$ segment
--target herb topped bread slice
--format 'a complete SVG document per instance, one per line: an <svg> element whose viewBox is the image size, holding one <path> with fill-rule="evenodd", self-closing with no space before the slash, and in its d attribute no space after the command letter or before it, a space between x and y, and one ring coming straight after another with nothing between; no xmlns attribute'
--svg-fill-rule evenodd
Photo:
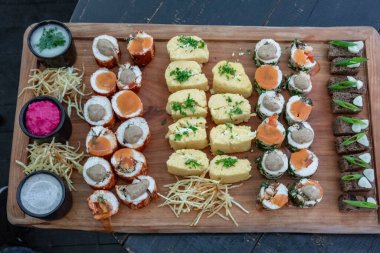
<svg viewBox="0 0 380 253"><path fill-rule="evenodd" d="M171 174L181 176L195 176L193 175L199 176L208 168L209 164L209 160L204 152L198 150L190 149L181 149L171 154L166 164L167 164L168 172Z"/></svg>
<svg viewBox="0 0 380 253"><path fill-rule="evenodd" d="M336 149L338 154L351 154L356 153L363 152L368 150L370 146L370 142L365 132L362 132L352 136L344 136L336 137Z"/></svg>
<svg viewBox="0 0 380 253"><path fill-rule="evenodd" d="M181 90L188 89L197 89L206 91L209 89L207 77L202 72L201 65L194 61L174 61L169 64L165 72L165 78L168 88L171 93Z"/></svg>
<svg viewBox="0 0 380 253"><path fill-rule="evenodd" d="M250 97L252 93L252 84L250 80L246 74L242 64L235 62L231 62L223 60L219 62L214 66L212 70L213 76L213 91L216 93L232 93L239 94L246 98Z"/></svg>
<svg viewBox="0 0 380 253"><path fill-rule="evenodd" d="M190 61L195 61L199 63L204 63L208 62L209 58L209 52L206 44L200 37L196 36L189 36L182 35L171 38L167 44L167 48L169 55L171 61L185 60Z"/></svg>
<svg viewBox="0 0 380 253"><path fill-rule="evenodd" d="M209 172L210 178L215 180L219 180L223 183L235 183L249 179L251 177L250 173L251 169L251 165L248 159L238 159L237 157L233 156L222 155L218 155L211 160L209 168Z"/></svg>
<svg viewBox="0 0 380 253"><path fill-rule="evenodd" d="M330 69L330 73L332 74L341 75L355 75L359 73L361 63L362 63L368 60L367 59L363 57L343 58L338 57L331 61Z"/></svg>
<svg viewBox="0 0 380 253"><path fill-rule="evenodd" d="M370 153L366 152L362 153L350 155L344 155L338 159L338 164L341 172L351 172L366 169L371 167L372 165L372 161L371 163L372 158Z"/></svg>
<svg viewBox="0 0 380 253"><path fill-rule="evenodd" d="M205 92L197 89L188 89L186 90L181 90L176 92L172 94L168 97L168 102L166 108L167 113L171 115L174 120L177 120L184 117L194 116L205 117L207 116L207 105L206 96Z"/></svg>
<svg viewBox="0 0 380 253"><path fill-rule="evenodd" d="M335 136L349 135L358 133L362 131L368 132L369 121L368 119L352 117L344 116L338 116L335 120L333 124L333 132Z"/></svg>
<svg viewBox="0 0 380 253"><path fill-rule="evenodd" d="M363 41L357 41L353 42L338 40L337 40L330 41L328 56L328 60L331 61L336 58L340 57L344 58L357 57L361 57L363 54L364 45Z"/></svg>
<svg viewBox="0 0 380 253"><path fill-rule="evenodd" d="M331 76L329 80L328 87L328 88L330 95L331 95L336 92L344 92L360 94L364 94L366 91L366 87L364 82L361 78L350 76Z"/></svg>
<svg viewBox="0 0 380 253"><path fill-rule="evenodd" d="M375 178L374 169L370 168L355 172L350 172L342 173L340 180L340 183L342 191L347 192L368 192L366 193L373 191L375 188Z"/></svg>
<svg viewBox="0 0 380 253"><path fill-rule="evenodd" d="M334 113L347 113L354 114L358 113L362 111L364 102L363 100L363 96L358 94L342 92L334 92L332 96L331 106L333 114Z"/></svg>
<svg viewBox="0 0 380 253"><path fill-rule="evenodd" d="M342 212L355 212L359 211L366 212L376 211L378 209L378 205L375 196L365 196L348 193L341 195L338 200L339 202L339 210Z"/></svg>

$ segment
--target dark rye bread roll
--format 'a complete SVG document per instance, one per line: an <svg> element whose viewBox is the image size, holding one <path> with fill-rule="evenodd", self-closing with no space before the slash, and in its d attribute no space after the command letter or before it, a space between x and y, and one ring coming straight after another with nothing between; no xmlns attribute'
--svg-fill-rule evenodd
<svg viewBox="0 0 380 253"><path fill-rule="evenodd" d="M336 66L336 63L342 60L348 59L350 58L336 58L332 60L330 66L330 72L331 74L351 76L357 75L360 69L360 65L359 67L348 68L350 67L344 66Z"/></svg>
<svg viewBox="0 0 380 253"><path fill-rule="evenodd" d="M336 58L344 58L361 57L363 54L363 49L361 50L357 53L353 53L347 50L349 49L342 47L338 47L330 44L329 46L328 57L329 61L331 61Z"/></svg>
<svg viewBox="0 0 380 253"><path fill-rule="evenodd" d="M361 78L357 77L353 77L357 80L361 81L363 84L361 88L353 87L348 88L337 91L331 89L327 89L329 90L329 94L331 95L336 92L343 92L360 94L364 94L366 91L366 85L365 81ZM332 84L341 82L342 81L349 81L347 77L348 76L330 76L329 82L328 83L328 87Z"/></svg>
<svg viewBox="0 0 380 253"><path fill-rule="evenodd" d="M332 112L335 113L339 114L341 113L354 114L358 113L362 111L362 106L357 106L358 108L358 110L352 110L348 108L344 107L341 106L335 103L334 100L340 100L349 103L353 104L355 98L362 95L357 94L342 92L334 92L332 96L331 104Z"/></svg>
<svg viewBox="0 0 380 253"><path fill-rule="evenodd" d="M352 124L350 124L342 120L341 117L337 116L333 123L333 132L335 136L352 135L357 133L358 132L354 132L352 128ZM362 131L368 132L368 127L364 129L360 129L360 131L364 132Z"/></svg>
<svg viewBox="0 0 380 253"><path fill-rule="evenodd" d="M338 154L350 154L362 152L366 151L369 149L369 145L367 146L364 145L356 141L350 144L345 146L341 144L345 141L353 136L339 136L341 137L336 137L336 149Z"/></svg>
<svg viewBox="0 0 380 253"><path fill-rule="evenodd" d="M361 166L357 163L351 163L346 159L343 156L338 159L338 164L341 172L350 172L362 170L366 168ZM369 153L361 153L357 154L353 154L349 156L356 159L360 159L362 162L366 163L368 168L372 167L371 156L371 154ZM367 157L369 157L369 159L364 159L365 155ZM363 158L363 159L360 158L364 157Z"/></svg>
<svg viewBox="0 0 380 253"><path fill-rule="evenodd" d="M374 208L371 208L357 207L344 202L344 200L361 201L368 202L372 203L377 201L375 195L371 196L360 195L356 194L352 194L346 193L348 194L343 194L339 197L338 201L339 209L342 212L355 212L359 211L364 212L369 212L376 211L378 207Z"/></svg>
<svg viewBox="0 0 380 253"><path fill-rule="evenodd" d="M374 181L371 182L370 180L363 175L363 171L357 171L359 172L351 173L343 173L341 174L340 185L343 192L361 192L365 193L374 192L375 186ZM342 179L342 177L347 176L357 175L360 174L363 176L359 179L350 180L346 180ZM368 169L371 170L373 169Z"/></svg>

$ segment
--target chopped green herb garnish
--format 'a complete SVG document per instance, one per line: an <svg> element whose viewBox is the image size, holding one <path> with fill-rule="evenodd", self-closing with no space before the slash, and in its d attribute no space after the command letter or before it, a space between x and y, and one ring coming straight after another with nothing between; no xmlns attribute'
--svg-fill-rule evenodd
<svg viewBox="0 0 380 253"><path fill-rule="evenodd" d="M189 36L186 36L182 35L178 38L178 42L181 43L181 47L191 47L195 49L197 48L201 48L200 49L205 47L205 42L202 40L196 40Z"/></svg>
<svg viewBox="0 0 380 253"><path fill-rule="evenodd" d="M222 163L223 165L223 167L229 168L234 166L237 163L238 159L230 157L228 157L226 158L220 159L216 161L216 163L217 165Z"/></svg>
<svg viewBox="0 0 380 253"><path fill-rule="evenodd" d="M339 40L333 40L329 42L331 43L329 44L339 47L347 48L349 47L356 46L356 43L352 42L345 41Z"/></svg>
<svg viewBox="0 0 380 253"><path fill-rule="evenodd" d="M184 103L174 102L171 105L171 109L176 112L178 112L182 115L187 116L187 113L183 110L190 110L193 114L195 111L195 109L196 101L190 97L190 93Z"/></svg>
<svg viewBox="0 0 380 253"><path fill-rule="evenodd" d="M345 175L340 178L344 181L349 181L358 180L364 176L361 174L351 174L349 175Z"/></svg>
<svg viewBox="0 0 380 253"><path fill-rule="evenodd" d="M342 157L348 162L348 163L357 165L364 168L369 168L370 166L370 165L359 158L358 157L345 155L345 156Z"/></svg>
<svg viewBox="0 0 380 253"><path fill-rule="evenodd" d="M227 62L224 64L219 66L218 68L218 72L221 76L226 75L226 77L229 81L229 79L234 77L236 73L236 70L231 66L229 62Z"/></svg>
<svg viewBox="0 0 380 253"><path fill-rule="evenodd" d="M367 124L361 120L357 118L350 117L344 116L339 116L341 120L349 124L365 125Z"/></svg>
<svg viewBox="0 0 380 253"><path fill-rule="evenodd" d="M188 128L190 129L195 133L198 129L198 128L192 125L189 125Z"/></svg>
<svg viewBox="0 0 380 253"><path fill-rule="evenodd" d="M350 88L354 87L357 87L357 83L358 82L345 80L340 82L334 83L328 86L329 89L332 90L341 90Z"/></svg>
<svg viewBox="0 0 380 253"><path fill-rule="evenodd" d="M106 202L103 195L98 195L97 197L97 201L98 203L102 203L102 204L106 203Z"/></svg>
<svg viewBox="0 0 380 253"><path fill-rule="evenodd" d="M336 104L341 107L346 108L354 112L360 111L360 108L355 105L348 102L347 102L340 100L334 99L336 100L333 100L335 104Z"/></svg>
<svg viewBox="0 0 380 253"><path fill-rule="evenodd" d="M171 71L170 74L170 76L174 76L174 80L175 80L181 83L186 81L193 75L191 71L189 70L183 70L177 67L176 69Z"/></svg>
<svg viewBox="0 0 380 253"><path fill-rule="evenodd" d="M361 132L346 139L340 144L343 146L348 146L353 143L356 142L365 136L366 134L365 132Z"/></svg>
<svg viewBox="0 0 380 253"><path fill-rule="evenodd" d="M343 202L347 204L355 207L364 208L369 208L373 209L378 208L378 205L374 203L365 201L348 200L343 200Z"/></svg>
<svg viewBox="0 0 380 253"><path fill-rule="evenodd" d="M43 32L42 35L39 40L38 44L36 44L36 45L41 53L44 49L50 49L55 48L59 46L63 46L64 45L66 41L62 33L63 32L58 31L57 27L53 27L55 28L48 28L50 29L43 28Z"/></svg>
<svg viewBox="0 0 380 253"><path fill-rule="evenodd" d="M224 155L224 152L220 150L217 150L216 153L218 155Z"/></svg>
<svg viewBox="0 0 380 253"><path fill-rule="evenodd" d="M354 58L347 59L343 59L335 63L336 66L347 66L359 63L366 62L368 59L364 57L352 57Z"/></svg>
<svg viewBox="0 0 380 253"><path fill-rule="evenodd" d="M229 123L224 123L228 129L232 132L233 128L233 124Z"/></svg>
<svg viewBox="0 0 380 253"><path fill-rule="evenodd" d="M232 100L230 96L227 97L227 102L230 103L232 102Z"/></svg>
<svg viewBox="0 0 380 253"><path fill-rule="evenodd" d="M185 163L185 165L187 165L192 168L196 168L201 166L201 165L197 160L193 159L187 159Z"/></svg>
<svg viewBox="0 0 380 253"><path fill-rule="evenodd" d="M175 142L176 141L180 141L182 139L182 135L180 133L176 133L174 137Z"/></svg>

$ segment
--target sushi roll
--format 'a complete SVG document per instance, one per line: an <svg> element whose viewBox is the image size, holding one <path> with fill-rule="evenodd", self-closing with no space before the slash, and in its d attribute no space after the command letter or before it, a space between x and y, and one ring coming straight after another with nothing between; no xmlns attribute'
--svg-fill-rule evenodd
<svg viewBox="0 0 380 253"><path fill-rule="evenodd" d="M93 156L108 158L116 151L118 147L117 140L115 135L111 130L101 126L96 126L91 128L87 136L86 141L86 147L87 153L88 153Z"/></svg>
<svg viewBox="0 0 380 253"><path fill-rule="evenodd" d="M354 41L356 42L351 41L333 40L334 41L330 41L328 56L328 60L331 61L336 58L341 57L345 58L356 57L360 57L363 55L364 43L363 41Z"/></svg>
<svg viewBox="0 0 380 253"><path fill-rule="evenodd" d="M278 66L268 65L262 65L256 69L255 76L255 80L254 84L256 89L259 94L263 93L263 92L272 90L277 91L281 89L282 87L283 76L282 72L279 68Z"/></svg>
<svg viewBox="0 0 380 253"><path fill-rule="evenodd" d="M119 57L120 59L121 51L119 50L119 46L116 38L113 37L108 35L101 35L94 38L92 46L92 50L96 61L99 66L102 67L108 68L112 68L118 65Z"/></svg>
<svg viewBox="0 0 380 253"><path fill-rule="evenodd" d="M350 172L342 173L340 180L340 183L342 191L347 192L362 192L364 193L373 192L375 188L375 174L374 169L370 168L368 168L361 171L354 172Z"/></svg>
<svg viewBox="0 0 380 253"><path fill-rule="evenodd" d="M109 96L113 95L116 91L116 85L117 79L115 73L114 73L106 68L103 68L99 69L91 75L90 81L91 87L97 95Z"/></svg>
<svg viewBox="0 0 380 253"><path fill-rule="evenodd" d="M279 44L275 41L272 39L262 39L256 44L254 54L254 59L256 66L267 65L274 65L278 64L279 59L281 55L281 48Z"/></svg>
<svg viewBox="0 0 380 253"><path fill-rule="evenodd" d="M312 101L310 98L297 95L295 95L290 97L287 103L286 108L286 112L285 116L286 120L289 125L293 125L294 123L307 121L312 111L313 105Z"/></svg>
<svg viewBox="0 0 380 253"><path fill-rule="evenodd" d="M264 120L266 118L276 114L279 115L281 114L284 108L285 102L284 98L281 94L274 91L266 91L259 96L258 101L256 107L256 112L259 117Z"/></svg>
<svg viewBox="0 0 380 253"><path fill-rule="evenodd" d="M291 151L297 151L301 149L306 149L310 147L313 141L314 137L314 132L312 128L309 123L305 122L300 122L294 124L288 128L287 133L287 145Z"/></svg>
<svg viewBox="0 0 380 253"><path fill-rule="evenodd" d="M120 120L126 120L135 117L142 116L143 114L143 105L139 97L133 91L127 90L122 90L118 92L113 96L111 101L112 107L117 116Z"/></svg>
<svg viewBox="0 0 380 253"><path fill-rule="evenodd" d="M319 183L318 181L309 179L302 179L297 182L293 184L289 191L290 198L295 206L302 208L307 208L312 207L318 204L322 200L323 196L323 189Z"/></svg>
<svg viewBox="0 0 380 253"><path fill-rule="evenodd" d="M369 168L372 166L372 161L371 163L372 158L370 153L366 152L367 153L362 153L350 155L345 155L341 156L338 160L338 164L341 172L351 172Z"/></svg>
<svg viewBox="0 0 380 253"><path fill-rule="evenodd" d="M87 100L84 106L83 113L84 111L84 117L88 124L92 126L99 126L110 127L114 124L115 120L114 114L112 108L110 100L106 97L102 96L94 96Z"/></svg>
<svg viewBox="0 0 380 253"><path fill-rule="evenodd" d="M83 177L87 184L91 186L94 190L109 190L114 187L116 182L116 178L108 161L102 158L98 157L89 157L83 167Z"/></svg>
<svg viewBox="0 0 380 253"><path fill-rule="evenodd" d="M150 63L150 62L153 58L155 54L155 51L154 40L152 36L142 31L140 31L134 36L130 35L128 39L127 38L128 42L127 49L131 57L135 64L136 64L140 67L143 67Z"/></svg>
<svg viewBox="0 0 380 253"><path fill-rule="evenodd" d="M276 182L271 183L267 182L265 182L261 184L258 196L257 195L257 200L263 207L264 208L268 210L276 210L281 208L287 204L288 202L288 190L286 186L284 184Z"/></svg>
<svg viewBox="0 0 380 253"><path fill-rule="evenodd" d="M148 143L149 143L151 134L148 124L144 118L139 117L135 117L124 122L119 126L116 132L117 139L120 145L124 147L131 148L135 149L139 151L143 150Z"/></svg>
<svg viewBox="0 0 380 253"><path fill-rule="evenodd" d="M142 73L140 69L137 65L133 65L129 63L127 63L123 65L120 65L117 77L117 87L121 90L131 90L135 92L138 92L141 87L142 83Z"/></svg>
<svg viewBox="0 0 380 253"><path fill-rule="evenodd" d="M317 63L314 58L313 53L313 48L307 44L296 39L292 41L291 47L291 51L289 61L289 67L293 69L293 70L300 71L309 72Z"/></svg>
<svg viewBox="0 0 380 253"><path fill-rule="evenodd" d="M269 150L279 148L285 138L286 131L285 130L284 126L278 120L278 115L273 115L273 116L266 118L258 127L256 133L256 146L261 149L265 150Z"/></svg>
<svg viewBox="0 0 380 253"><path fill-rule="evenodd" d="M121 201L131 209L138 209L142 208L146 206L154 199L158 198L157 192L157 188L155 180L149 176L145 176L141 175L134 179L131 184L125 185L116 185L116 191L117 195Z"/></svg>
<svg viewBox="0 0 380 253"><path fill-rule="evenodd" d="M264 154L256 159L256 161L257 167L262 175L268 179L277 179L281 177L287 170L288 166L288 159L286 155L280 150L278 149L273 149L275 150L271 150L264 152Z"/></svg>
<svg viewBox="0 0 380 253"><path fill-rule="evenodd" d="M136 178L141 175L147 175L147 163L144 155L138 151L131 149L127 148L123 148L115 152L111 158L111 163L116 173L119 177L128 181L132 181Z"/></svg>
<svg viewBox="0 0 380 253"><path fill-rule="evenodd" d="M302 149L300 150L295 152L291 154L289 162L289 166L288 171L291 176L298 178L307 178L313 175L317 170L319 162L318 157L311 151L307 149Z"/></svg>
<svg viewBox="0 0 380 253"><path fill-rule="evenodd" d="M116 197L113 193L107 190L96 190L93 194L89 196L87 200L89 209L91 210L94 216L94 219L98 220L102 220L107 219L114 215L118 213L119 209L119 202Z"/></svg>
<svg viewBox="0 0 380 253"><path fill-rule="evenodd" d="M287 82L287 87L291 95L305 95L311 92L312 88L312 83L311 78L309 74L301 71L297 74L290 75L287 79L286 84Z"/></svg>
<svg viewBox="0 0 380 253"><path fill-rule="evenodd" d="M350 193L346 193L346 194L341 195L338 200L339 202L339 210L342 212L370 212L377 211L378 207L377 200L376 202L375 196L366 196L358 195Z"/></svg>

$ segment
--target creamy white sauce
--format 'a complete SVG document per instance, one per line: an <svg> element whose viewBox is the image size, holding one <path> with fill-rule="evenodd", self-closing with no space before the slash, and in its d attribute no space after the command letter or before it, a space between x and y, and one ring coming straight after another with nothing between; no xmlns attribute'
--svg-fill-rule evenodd
<svg viewBox="0 0 380 253"><path fill-rule="evenodd" d="M357 63L353 64L347 65L348 68L356 68L360 67L360 63Z"/></svg>
<svg viewBox="0 0 380 253"><path fill-rule="evenodd" d="M355 46L352 46L348 47L348 51L352 53L358 53L363 49L364 45L363 41L357 41L352 43L355 43Z"/></svg>
<svg viewBox="0 0 380 253"><path fill-rule="evenodd" d="M367 200L367 202L375 204L377 204L377 201L372 197L368 197Z"/></svg>
<svg viewBox="0 0 380 253"><path fill-rule="evenodd" d="M356 82L356 87L358 90L362 88L363 86L363 82L361 80L355 79L355 78L351 76L347 76L347 80L349 81Z"/></svg>
<svg viewBox="0 0 380 253"><path fill-rule="evenodd" d="M362 161L363 161L367 163L370 163L371 161L371 155L368 153L364 153L358 156Z"/></svg>
<svg viewBox="0 0 380 253"><path fill-rule="evenodd" d="M363 100L362 96L358 96L354 98L353 103L355 105L361 107L363 107Z"/></svg>
<svg viewBox="0 0 380 253"><path fill-rule="evenodd" d="M367 147L369 146L369 141L367 137L367 135L364 135L363 137L356 141L359 143Z"/></svg>
<svg viewBox="0 0 380 253"><path fill-rule="evenodd" d="M358 185L363 188L369 189L373 187L372 186L371 184L366 177L361 177L358 182Z"/></svg>
<svg viewBox="0 0 380 253"><path fill-rule="evenodd" d="M369 126L369 121L366 119L362 119L361 121L366 124L362 125L363 124L352 124L351 129L352 127L352 131L358 133L365 129Z"/></svg>
<svg viewBox="0 0 380 253"><path fill-rule="evenodd" d="M363 172L363 174L370 182L374 182L375 178L374 171L374 169L370 168L369 169L365 169Z"/></svg>

